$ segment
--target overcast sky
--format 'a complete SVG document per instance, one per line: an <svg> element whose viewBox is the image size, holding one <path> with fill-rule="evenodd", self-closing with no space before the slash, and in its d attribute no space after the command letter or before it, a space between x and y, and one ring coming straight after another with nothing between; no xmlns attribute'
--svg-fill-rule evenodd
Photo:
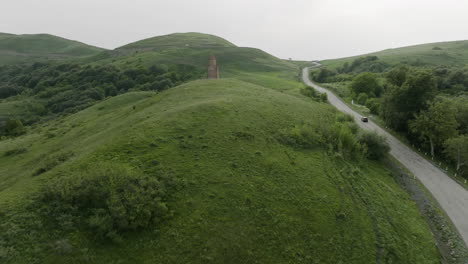
<svg viewBox="0 0 468 264"><path fill-rule="evenodd" d="M282 58L305 60L333 58L357 55L389 48L422 43L468 39L468 1L464 0L286 0L81 0L0 0L0 32L20 34L35 33L48 33L110 49L145 38L177 32L198 32L214 34L224 38L239 46L256 47Z"/></svg>

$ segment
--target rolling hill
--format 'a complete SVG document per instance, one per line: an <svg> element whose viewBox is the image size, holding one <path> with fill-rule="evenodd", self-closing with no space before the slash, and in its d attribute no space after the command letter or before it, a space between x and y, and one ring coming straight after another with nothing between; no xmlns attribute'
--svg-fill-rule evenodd
<svg viewBox="0 0 468 264"><path fill-rule="evenodd" d="M200 70L205 71L208 62L207 59L210 55L215 55L220 66L221 77L235 77L261 85L266 84L283 90L287 90L291 87L297 87L298 73L297 66L290 62L279 59L261 50L253 48L239 47L219 37L207 34L195 33L176 33L163 36L159 36L129 44L111 51L107 51L92 58L91 64L99 65L106 64L111 64L118 67L139 66L149 66L155 64L162 64L176 66L188 66L195 67Z"/></svg>
<svg viewBox="0 0 468 264"><path fill-rule="evenodd" d="M407 194L396 183L391 173L381 162L365 159L365 146L358 142L359 132L349 119L325 103L303 95L299 90L304 87L296 79L299 67L257 49L236 47L214 36L189 33L165 36L128 45L130 52L108 51L88 59L84 67L87 79L97 75L92 68L107 65L126 71L163 64L179 69L182 74L185 65L203 70L211 53L217 56L223 78L218 80L192 80L161 91L127 91L116 96L110 96L83 110L39 123L29 129L25 135L0 140L0 259L4 263L226 263L439 263L439 256L428 226ZM40 100L49 100L46 85ZM52 90L54 97L60 90L56 87Z"/></svg>
<svg viewBox="0 0 468 264"><path fill-rule="evenodd" d="M340 66L346 62L350 63L355 59L362 56L377 56L382 61L392 65L400 63L410 64L419 66L426 65L434 66L438 65L455 66L462 66L468 64L468 43L467 39L462 41L441 42L435 43L431 43L384 50L377 52L363 55L344 58L320 61L320 63L326 66L333 68Z"/></svg>
<svg viewBox="0 0 468 264"><path fill-rule="evenodd" d="M64 60L72 59L96 55L105 49L103 49L91 46L75 41L70 40L47 34L16 35L12 34L0 33L0 65L10 64L51 61Z"/></svg>

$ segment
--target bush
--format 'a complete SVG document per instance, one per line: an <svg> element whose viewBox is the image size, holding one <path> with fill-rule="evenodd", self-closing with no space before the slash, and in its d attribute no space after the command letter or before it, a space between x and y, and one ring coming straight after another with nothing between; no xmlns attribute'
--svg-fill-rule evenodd
<svg viewBox="0 0 468 264"><path fill-rule="evenodd" d="M41 212L44 216L57 224L62 223L61 219L71 219L72 225L75 229L82 227L86 228L99 238L105 238L120 242L120 233L124 231L133 230L147 227L161 220L169 215L169 211L164 201L165 189L155 176L151 176L120 166L109 166L101 164L92 169L88 169L84 174L58 178L48 183L41 191L36 199L42 208Z"/></svg>
<svg viewBox="0 0 468 264"><path fill-rule="evenodd" d="M350 86L351 91L356 95L361 95L359 94L364 93L366 94L370 97L375 97L380 95L382 89L381 88L377 80L377 78L374 74L366 72L367 73L362 73L355 77L351 83Z"/></svg>
<svg viewBox="0 0 468 264"><path fill-rule="evenodd" d="M361 105L366 105L366 103L368 99L368 95L364 93L360 93L357 98L357 103Z"/></svg>
<svg viewBox="0 0 468 264"><path fill-rule="evenodd" d="M368 159L377 160L379 160L383 158L390 150L390 148L384 137L377 134L377 133L373 132L363 131L359 136L359 141L362 146L363 146L365 154Z"/></svg>
<svg viewBox="0 0 468 264"><path fill-rule="evenodd" d="M300 126L295 126L294 128L281 131L278 137L278 141L283 144L291 146L296 148L311 149L321 143L321 139L320 134L316 131L311 126L305 125Z"/></svg>
<svg viewBox="0 0 468 264"><path fill-rule="evenodd" d="M318 96L317 93L317 91L311 87L305 87L300 90L301 94L303 94L303 95L308 97L315 98Z"/></svg>
<svg viewBox="0 0 468 264"><path fill-rule="evenodd" d="M9 136L18 136L23 134L27 131L26 130L21 121L17 119L9 119L8 121L7 119L4 129L4 135Z"/></svg>
<svg viewBox="0 0 468 264"><path fill-rule="evenodd" d="M321 93L320 96L320 101L323 102L328 102L328 98L327 93Z"/></svg>

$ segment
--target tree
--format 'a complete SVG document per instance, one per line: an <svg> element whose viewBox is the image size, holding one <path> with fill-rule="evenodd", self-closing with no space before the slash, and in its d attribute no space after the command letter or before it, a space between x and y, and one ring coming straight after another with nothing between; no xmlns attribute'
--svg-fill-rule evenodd
<svg viewBox="0 0 468 264"><path fill-rule="evenodd" d="M389 83L394 85L397 86L402 86L403 84L406 80L407 72L408 72L408 68L404 66L399 67L395 68L394 68L385 75L386 79Z"/></svg>
<svg viewBox="0 0 468 264"><path fill-rule="evenodd" d="M362 93L366 94L370 97L376 97L378 92L379 95L380 93L380 86L377 80L377 78L374 74L365 72L367 73L362 73L355 77L352 82L351 81L350 87L355 96L359 95Z"/></svg>
<svg viewBox="0 0 468 264"><path fill-rule="evenodd" d="M440 146L448 139L457 135L458 123L455 118L455 111L450 102L445 100L431 103L428 109L419 113L414 120L409 123L410 130L414 133L419 136L420 139L429 143L430 145L431 156L434 156L435 148L436 146Z"/></svg>
<svg viewBox="0 0 468 264"><path fill-rule="evenodd" d="M394 85L389 85L382 101L381 110L382 117L385 121L387 125L401 132L408 132L408 122L413 119L418 112L427 108L427 102L431 101L435 96L436 90L436 82L430 71L420 71L413 71L409 74L407 76L404 83L400 86Z"/></svg>
<svg viewBox="0 0 468 264"><path fill-rule="evenodd" d="M365 93L360 93L358 97L357 98L357 103L361 105L366 105L366 103L368 99L368 95Z"/></svg>
<svg viewBox="0 0 468 264"><path fill-rule="evenodd" d="M330 70L326 68L321 68L318 73L317 75L312 76L312 79L320 83L326 82L326 79L329 77L331 77L337 74L335 72Z"/></svg>
<svg viewBox="0 0 468 264"><path fill-rule="evenodd" d="M359 142L364 146L366 157L369 159L375 160L379 160L383 158L390 150L390 147L383 136L381 136L374 132L363 131L361 135L360 133L359 140Z"/></svg>
<svg viewBox="0 0 468 264"><path fill-rule="evenodd" d="M456 170L461 174L463 174L464 170L463 171L464 167L468 165L468 135L462 135L460 136L448 139L445 143L445 149L444 151L447 156L451 159L456 162Z"/></svg>

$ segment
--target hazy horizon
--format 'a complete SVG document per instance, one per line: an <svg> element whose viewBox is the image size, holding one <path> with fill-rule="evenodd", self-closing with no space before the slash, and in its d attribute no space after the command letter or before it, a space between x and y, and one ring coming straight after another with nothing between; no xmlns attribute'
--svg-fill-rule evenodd
<svg viewBox="0 0 468 264"><path fill-rule="evenodd" d="M90 45L111 49L146 38L180 32L197 32L215 35L224 38L238 46L258 48L284 59L291 58L297 60L321 60L359 55L387 49L426 43L463 40L468 39L468 33L463 29L468 20L464 14L468 7L468 3L450 0L444 2L415 0L409 3L401 0L383 1L358 0L351 3L343 0L321 1L292 0L286 4L280 0L268 1L251 1L241 0L236 2L207 0L199 1L178 0L169 2L138 0L131 1L123 0L117 1L103 0L98 2L90 0L74 1L45 0L38 2L30 0L7 0L2 4L0 32L16 34L31 34L46 33L82 42Z"/></svg>

